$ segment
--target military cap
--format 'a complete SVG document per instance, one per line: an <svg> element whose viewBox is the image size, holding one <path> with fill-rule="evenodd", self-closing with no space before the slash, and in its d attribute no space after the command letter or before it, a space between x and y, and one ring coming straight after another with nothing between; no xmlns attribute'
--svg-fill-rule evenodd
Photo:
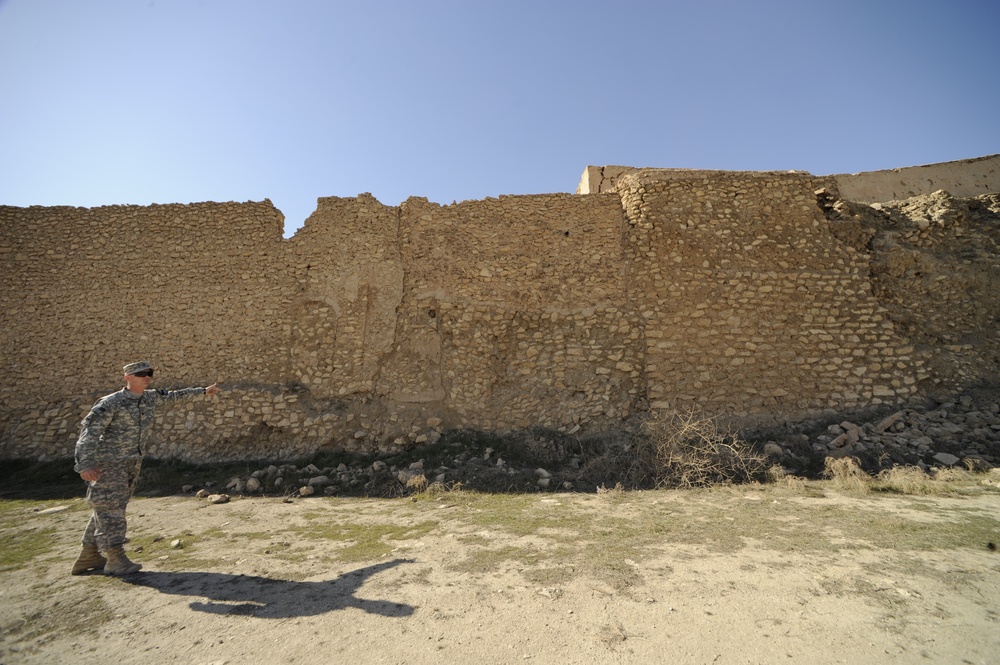
<svg viewBox="0 0 1000 665"><path fill-rule="evenodd" d="M141 371L154 369L147 361L141 361L139 362L131 363L124 366L123 370L125 375L133 375Z"/></svg>

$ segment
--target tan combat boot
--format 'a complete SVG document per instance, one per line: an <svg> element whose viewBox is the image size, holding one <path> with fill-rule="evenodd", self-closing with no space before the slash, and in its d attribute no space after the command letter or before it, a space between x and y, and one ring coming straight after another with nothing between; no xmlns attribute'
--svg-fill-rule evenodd
<svg viewBox="0 0 1000 665"><path fill-rule="evenodd" d="M141 564L131 562L125 554L123 547L119 546L110 549L107 553L107 563L104 568L104 574L108 575L121 576L132 574L137 572L143 568Z"/></svg>
<svg viewBox="0 0 1000 665"><path fill-rule="evenodd" d="M92 571L98 571L106 566L106 559L100 553L96 545L83 545L80 555L73 565L71 575L80 575Z"/></svg>

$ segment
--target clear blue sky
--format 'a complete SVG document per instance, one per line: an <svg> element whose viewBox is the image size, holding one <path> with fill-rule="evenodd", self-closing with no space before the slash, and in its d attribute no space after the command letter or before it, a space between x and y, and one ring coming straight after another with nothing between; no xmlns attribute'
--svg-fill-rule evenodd
<svg viewBox="0 0 1000 665"><path fill-rule="evenodd" d="M493 0L0 0L0 205L87 205L270 200L286 215L286 235L300 227L320 196L352 197L367 191L389 206L418 195L442 204L505 194L573 192L586 165L810 171L815 174L857 172L1000 154L1000 3L995 0L687 1Z"/></svg>

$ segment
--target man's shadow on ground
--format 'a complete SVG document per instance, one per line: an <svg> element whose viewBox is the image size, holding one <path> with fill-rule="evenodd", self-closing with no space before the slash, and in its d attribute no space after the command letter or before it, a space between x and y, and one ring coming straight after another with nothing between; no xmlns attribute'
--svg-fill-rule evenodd
<svg viewBox="0 0 1000 665"><path fill-rule="evenodd" d="M414 606L388 601L359 598L354 595L367 578L379 572L413 560L397 559L345 573L332 580L317 582L299 582L255 576L205 572L141 572L121 578L125 582L158 590L163 593L203 597L209 602L194 601L189 604L192 610L225 615L241 615L265 618L283 618L311 616L348 608L357 608L369 613L392 617L410 616L415 610Z"/></svg>

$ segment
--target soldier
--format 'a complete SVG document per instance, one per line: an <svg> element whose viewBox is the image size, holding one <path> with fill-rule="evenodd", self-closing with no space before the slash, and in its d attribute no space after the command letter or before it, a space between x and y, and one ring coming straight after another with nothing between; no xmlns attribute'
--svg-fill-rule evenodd
<svg viewBox="0 0 1000 665"><path fill-rule="evenodd" d="M83 420L75 451L75 470L88 485L87 498L93 512L82 539L82 551L72 570L73 576L103 568L105 574L121 576L137 572L142 566L129 560L122 549L126 539L126 507L136 487L142 460L158 403L204 394L210 396L222 392L217 383L204 388L190 388L173 391L148 389L155 371L147 361L128 364L124 368L125 388L100 399Z"/></svg>

